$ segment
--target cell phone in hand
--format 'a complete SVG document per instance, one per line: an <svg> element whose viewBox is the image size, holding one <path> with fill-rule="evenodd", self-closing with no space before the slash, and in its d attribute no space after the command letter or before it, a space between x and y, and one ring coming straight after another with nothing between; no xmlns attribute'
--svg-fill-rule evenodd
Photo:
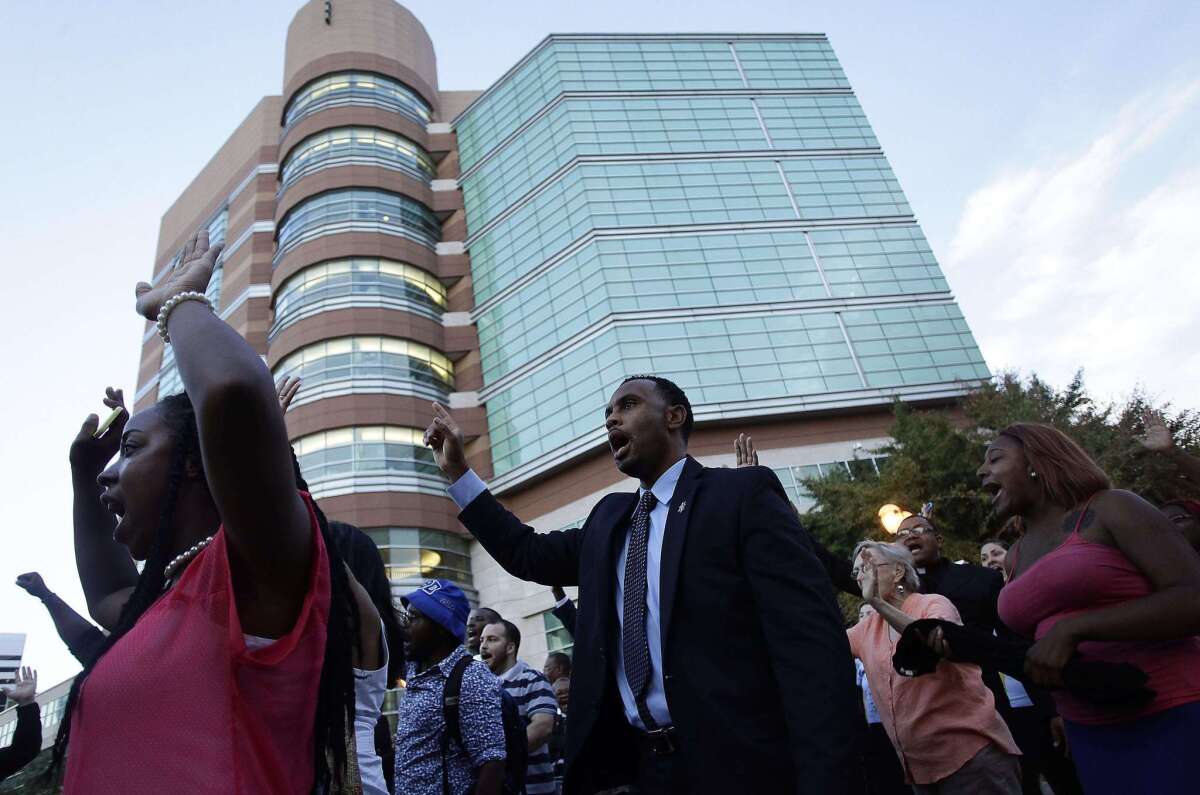
<svg viewBox="0 0 1200 795"><path fill-rule="evenodd" d="M114 409L104 421L100 423L96 430L93 434L93 438L98 438L102 436L122 414L126 410L119 406Z"/></svg>

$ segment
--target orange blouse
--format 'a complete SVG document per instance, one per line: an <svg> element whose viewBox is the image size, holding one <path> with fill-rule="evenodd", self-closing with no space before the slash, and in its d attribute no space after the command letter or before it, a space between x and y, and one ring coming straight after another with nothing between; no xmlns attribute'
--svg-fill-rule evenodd
<svg viewBox="0 0 1200 795"><path fill-rule="evenodd" d="M983 683L979 667L973 664L940 662L935 672L916 677L905 677L896 672L892 663L898 640L883 617L874 613L847 631L853 655L862 661L872 694L886 731L898 753L909 783L932 784L953 774L987 745L993 744L1006 753L1016 755L1020 753L1006 725L996 711L992 693ZM941 595L911 594L899 609L914 619L933 618L961 623L959 613L951 602Z"/></svg>

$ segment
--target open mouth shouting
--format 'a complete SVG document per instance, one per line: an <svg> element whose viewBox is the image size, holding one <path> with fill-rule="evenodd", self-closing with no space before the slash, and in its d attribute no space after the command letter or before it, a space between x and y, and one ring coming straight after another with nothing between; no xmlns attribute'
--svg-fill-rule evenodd
<svg viewBox="0 0 1200 795"><path fill-rule="evenodd" d="M999 504L1003 493L1003 489L999 484L994 481L989 480L982 483L981 489L991 495L990 505L994 511Z"/></svg>
<svg viewBox="0 0 1200 795"><path fill-rule="evenodd" d="M615 461L619 463L627 457L630 451L632 440L627 434L616 428L613 428L608 431L608 441Z"/></svg>
<svg viewBox="0 0 1200 795"><path fill-rule="evenodd" d="M121 543L124 543L120 533L122 521L125 514L125 507L122 501L110 492L106 490L100 497L100 501L103 508L117 517L118 521L113 534L114 539Z"/></svg>

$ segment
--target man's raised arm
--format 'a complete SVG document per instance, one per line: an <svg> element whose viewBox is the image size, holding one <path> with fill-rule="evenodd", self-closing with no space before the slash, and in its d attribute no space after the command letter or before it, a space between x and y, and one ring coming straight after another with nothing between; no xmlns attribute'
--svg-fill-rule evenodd
<svg viewBox="0 0 1200 795"><path fill-rule="evenodd" d="M505 570L518 578L547 585L578 585L579 555L583 539L583 529L539 534L502 506L466 462L463 432L448 410L439 403L433 403L434 416L425 433L424 442L433 450L436 462L450 482L448 492L460 510L459 520Z"/></svg>

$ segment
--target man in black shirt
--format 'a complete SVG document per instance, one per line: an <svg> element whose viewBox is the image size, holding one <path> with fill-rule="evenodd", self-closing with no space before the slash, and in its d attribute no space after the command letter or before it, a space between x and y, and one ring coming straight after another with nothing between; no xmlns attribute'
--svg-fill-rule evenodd
<svg viewBox="0 0 1200 795"><path fill-rule="evenodd" d="M998 596L1004 584L1002 575L996 570L970 564L954 564L941 555L942 536L927 517L917 515L908 517L901 522L896 535L897 542L910 550L921 581L922 592L940 594L949 599L958 610L965 626L985 627L994 631L1006 631L998 616Z"/></svg>

